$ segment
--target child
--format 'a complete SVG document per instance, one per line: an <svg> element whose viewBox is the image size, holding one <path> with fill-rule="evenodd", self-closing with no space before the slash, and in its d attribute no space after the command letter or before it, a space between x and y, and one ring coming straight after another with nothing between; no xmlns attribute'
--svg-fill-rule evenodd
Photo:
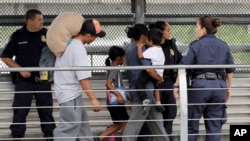
<svg viewBox="0 0 250 141"><path fill-rule="evenodd" d="M114 125L109 128L108 128L100 135L99 140L102 141L104 140L105 136L109 136L116 132L120 130L123 132L124 129L127 123L123 121L128 120L129 117L125 106L113 106L115 107L107 106L108 110L114 123ZM122 95L117 91L115 91L115 86L118 86L119 82L122 86L122 79L121 75L120 70L107 70L107 79L106 84L107 90L112 90L112 91L117 97L117 99L120 105L124 105L125 100L124 99ZM125 56L125 52L123 48L116 46L112 46L109 51L109 56L106 60L105 62L106 66L118 66L123 64L124 62ZM109 105L109 102L106 103Z"/></svg>
<svg viewBox="0 0 250 141"><path fill-rule="evenodd" d="M158 29L152 29L147 32L147 36L148 40L146 44L150 47L143 52L143 46L138 46L138 56L141 60L143 58L150 59L151 59L152 65L164 65L165 59L165 57L162 49L160 45L161 45L162 39L162 32ZM155 85L156 89L157 88L156 84L161 82L158 82L149 76L146 71L142 71L135 84L136 88L139 89L145 89L145 86L148 81L153 81ZM149 98L148 100L145 91L138 91L138 94L140 98L143 102L143 105L146 105L150 103L150 102ZM160 94L158 90L155 90L155 93L154 93L156 104L159 105L161 104L160 99ZM159 74L162 78L164 69L156 69L157 74ZM164 107L160 106L157 106L157 109L161 112L163 112L164 111ZM146 110L145 106L144 109L145 110Z"/></svg>

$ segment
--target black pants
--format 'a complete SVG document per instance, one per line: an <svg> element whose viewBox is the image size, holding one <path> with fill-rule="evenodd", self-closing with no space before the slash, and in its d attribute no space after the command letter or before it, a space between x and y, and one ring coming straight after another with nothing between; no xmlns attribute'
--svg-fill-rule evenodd
<svg viewBox="0 0 250 141"><path fill-rule="evenodd" d="M143 100L147 99L147 95L145 91L144 91L146 88L146 83L150 81L151 81L155 84L153 85L156 85L156 80L154 80L144 69L140 74L135 83L135 87L136 89L140 89L144 90L142 92L141 90L137 92L138 95L140 99L140 100L144 101Z"/></svg>
<svg viewBox="0 0 250 141"><path fill-rule="evenodd" d="M176 117L177 111L176 101L173 96L173 84L172 82L167 80L168 81L164 81L164 83L160 86L158 87L161 89L166 89L168 90L160 91L161 97L161 103L164 104L174 104L176 105L164 106L166 111L162 112L164 121L164 127L168 135L169 135L170 141L173 141L173 137L171 136L172 132L173 121Z"/></svg>
<svg viewBox="0 0 250 141"><path fill-rule="evenodd" d="M22 79L20 79L16 82L15 87L16 94L15 92L14 98L13 107L30 107L32 102L33 96L35 97L37 107L49 106L53 106L52 95L52 93L47 91L52 91L51 90L51 84L47 83L39 83L39 84L28 82ZM25 108L17 109L13 108L14 115L13 116L13 123L10 127L12 134L13 137L23 137L25 133L26 127L25 122L26 124L26 117L28 114L30 110L30 108ZM41 128L43 133L44 133L44 136L53 136L53 131L55 127L54 120L52 113L53 113L53 109L51 108L37 108L38 114L40 118L40 122L51 122L53 123L45 124L41 124ZM31 91L29 92L31 93L27 92L22 93L22 91ZM14 124L16 123L25 123L23 124ZM42 91L46 91L47 92L40 92Z"/></svg>

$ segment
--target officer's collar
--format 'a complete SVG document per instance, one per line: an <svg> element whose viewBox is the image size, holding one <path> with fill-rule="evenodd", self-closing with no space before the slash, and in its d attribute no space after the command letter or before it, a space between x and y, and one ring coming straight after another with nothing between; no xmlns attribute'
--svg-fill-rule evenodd
<svg viewBox="0 0 250 141"><path fill-rule="evenodd" d="M208 37L216 38L215 34L207 34L205 35L201 38Z"/></svg>

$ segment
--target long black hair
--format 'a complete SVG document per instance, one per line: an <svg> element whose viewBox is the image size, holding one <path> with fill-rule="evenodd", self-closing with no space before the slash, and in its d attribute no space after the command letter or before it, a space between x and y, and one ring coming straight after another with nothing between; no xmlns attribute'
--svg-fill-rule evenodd
<svg viewBox="0 0 250 141"><path fill-rule="evenodd" d="M163 32L165 28L165 27L169 24L164 21L156 21L156 22L149 24L148 28L149 26L149 29L154 29L155 28L159 29Z"/></svg>
<svg viewBox="0 0 250 141"><path fill-rule="evenodd" d="M109 52L109 56L106 58L105 63L106 66L110 66L112 61L114 61L117 57L121 57L125 56L125 51L122 47L116 46L112 46L111 48L110 46Z"/></svg>

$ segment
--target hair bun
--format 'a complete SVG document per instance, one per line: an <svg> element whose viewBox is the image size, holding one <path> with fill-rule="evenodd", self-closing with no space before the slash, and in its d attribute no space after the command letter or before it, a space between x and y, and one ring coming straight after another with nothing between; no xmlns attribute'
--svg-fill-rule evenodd
<svg viewBox="0 0 250 141"><path fill-rule="evenodd" d="M219 27L222 23L222 21L220 19L216 18L214 18L212 22L213 26L215 27Z"/></svg>
<svg viewBox="0 0 250 141"><path fill-rule="evenodd" d="M127 37L129 38L133 38L134 36L134 28L132 27L127 27L125 30L126 34L127 32Z"/></svg>
<svg viewBox="0 0 250 141"><path fill-rule="evenodd" d="M155 27L155 23L150 23L148 26L149 29L154 29Z"/></svg>

